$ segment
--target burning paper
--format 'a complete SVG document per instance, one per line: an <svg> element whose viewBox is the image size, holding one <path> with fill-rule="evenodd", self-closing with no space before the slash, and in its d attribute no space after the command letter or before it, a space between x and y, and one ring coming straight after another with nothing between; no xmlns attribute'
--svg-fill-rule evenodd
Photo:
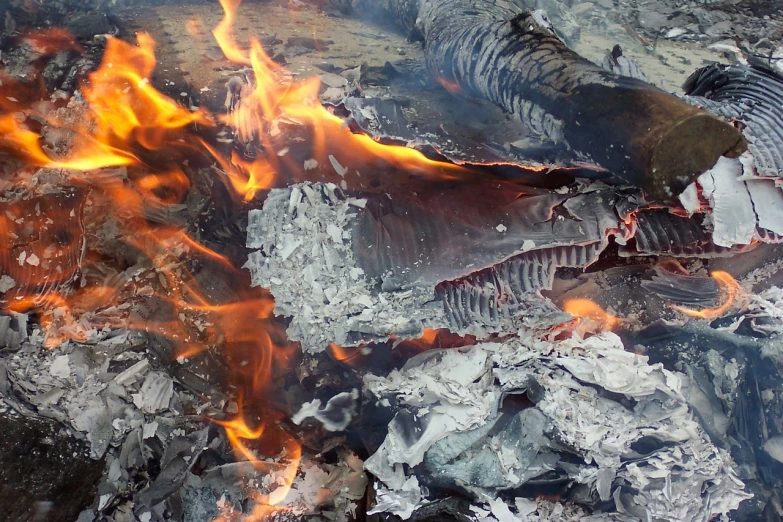
<svg viewBox="0 0 783 522"><path fill-rule="evenodd" d="M247 247L257 250L250 254L246 267L250 269L254 285L269 287L276 297L276 313L294 318L288 330L289 338L301 340L306 351L323 351L329 342L349 346L390 336L417 338L425 328L450 328L455 332L485 336L492 332L512 332L527 319L555 325L565 318L537 292L550 287L557 266L589 266L606 245L610 234L622 235L625 228L617 208L624 199L612 191L592 190L572 194L544 193L515 198L500 207L486 206L470 214L456 193L452 208L434 200L368 194L360 199L347 194L332 184L299 184L288 189L272 190L262 209L250 211Z"/></svg>

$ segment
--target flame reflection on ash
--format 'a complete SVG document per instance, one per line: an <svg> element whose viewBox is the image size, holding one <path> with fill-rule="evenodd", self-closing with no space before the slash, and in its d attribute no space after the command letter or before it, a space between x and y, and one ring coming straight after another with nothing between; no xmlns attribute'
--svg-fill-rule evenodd
<svg viewBox="0 0 783 522"><path fill-rule="evenodd" d="M713 308L698 310L693 309L676 305L670 305L676 310L690 317L705 319L713 319L721 316L727 312L732 306L737 298L745 293L739 283L728 273L724 271L713 271L710 275L715 279L719 286L724 299L723 304L717 307Z"/></svg>

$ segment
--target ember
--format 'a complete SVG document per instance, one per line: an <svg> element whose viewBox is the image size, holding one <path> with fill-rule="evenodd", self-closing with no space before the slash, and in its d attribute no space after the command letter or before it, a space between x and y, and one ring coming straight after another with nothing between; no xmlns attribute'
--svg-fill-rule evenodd
<svg viewBox="0 0 783 522"><path fill-rule="evenodd" d="M633 2L638 31L622 6L613 26L602 1L575 5L545 0L529 13L507 0L404 0L243 4L238 0L138 8L88 8L60 0L49 5L12 1L0 43L0 359L0 421L13 439L0 444L0 518L9 520L257 522L276 519L538 521L542 520L774 520L783 517L783 392L783 227L783 49L770 44L783 35L779 12L763 18L713 6L671 8L661 21ZM770 33L750 49L716 41L728 21ZM714 63L688 76L643 50L650 36L682 63ZM685 96L677 97L648 82L658 74L666 91L685 80ZM374 24L379 18L402 29L423 47ZM16 463L26 453L36 455L34 470Z"/></svg>
<svg viewBox="0 0 783 522"><path fill-rule="evenodd" d="M714 271L711 275L719 284L724 295L724 302L719 307L710 309L696 310L674 305L675 309L689 316L704 319L713 319L721 316L727 312L734 303L735 299L742 293L742 288L734 278L729 274L723 271Z"/></svg>
<svg viewBox="0 0 783 522"><path fill-rule="evenodd" d="M599 306L588 299L567 299L563 305L563 310L568 313L585 321L597 323L594 328L599 331L610 331L614 329L619 325L619 321L617 317L606 312Z"/></svg>

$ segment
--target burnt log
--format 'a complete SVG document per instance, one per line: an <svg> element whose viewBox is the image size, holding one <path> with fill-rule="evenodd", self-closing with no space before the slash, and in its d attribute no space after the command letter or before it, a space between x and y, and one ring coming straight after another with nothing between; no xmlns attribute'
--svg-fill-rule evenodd
<svg viewBox="0 0 783 522"><path fill-rule="evenodd" d="M701 173L712 167L721 155L735 157L745 149L744 139L732 125L645 82L606 71L572 51L555 34L541 12L529 13L512 0L351 0L355 11L365 16L393 20L407 30L421 35L425 42L425 58L431 75L472 97L490 101L518 118L533 130L556 142L562 143L633 184L644 188L649 196L658 199L670 199L680 192Z"/></svg>

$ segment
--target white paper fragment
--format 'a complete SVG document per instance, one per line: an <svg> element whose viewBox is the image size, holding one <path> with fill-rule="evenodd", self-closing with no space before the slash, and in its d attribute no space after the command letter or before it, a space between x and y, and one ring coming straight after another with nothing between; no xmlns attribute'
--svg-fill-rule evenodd
<svg viewBox="0 0 783 522"><path fill-rule="evenodd" d="M155 436L158 428L158 424L157 420L152 422L143 424L142 437L143 439L147 439L151 438Z"/></svg>
<svg viewBox="0 0 783 522"><path fill-rule="evenodd" d="M323 73L319 75L321 82L329 87L334 88L346 87L348 84L348 80L341 76L331 73Z"/></svg>
<svg viewBox="0 0 783 522"><path fill-rule="evenodd" d="M502 224L498 224L496 227L496 230L501 233L502 233L508 230L506 226Z"/></svg>
<svg viewBox="0 0 783 522"><path fill-rule="evenodd" d="M348 170L348 169L342 166L334 156L330 154L328 158L332 166L339 176L344 177Z"/></svg>
<svg viewBox="0 0 783 522"><path fill-rule="evenodd" d="M318 166L318 161L312 158L304 161L303 167L305 171L313 170L317 168Z"/></svg>
<svg viewBox="0 0 783 522"><path fill-rule="evenodd" d="M63 379L67 379L71 376L71 371L69 365L69 357L67 354L56 357L50 367L50 374L54 377Z"/></svg>
<svg viewBox="0 0 783 522"><path fill-rule="evenodd" d="M350 392L346 392L340 393L332 397L327 403L325 407L321 408L321 400L317 399L303 404L299 411L291 417L292 422L298 425L307 418L314 418L322 423L327 431L342 431L349 425L356 411L357 402L359 395L358 389L355 389Z"/></svg>
<svg viewBox="0 0 783 522"><path fill-rule="evenodd" d="M498 498L490 499L488 502L492 515L496 518L498 522L520 522L520 519L515 516L504 501Z"/></svg>
<svg viewBox="0 0 783 522"><path fill-rule="evenodd" d="M15 280L6 274L3 274L0 278L0 293L4 293L8 291L16 286Z"/></svg>
<svg viewBox="0 0 783 522"><path fill-rule="evenodd" d="M756 231L756 216L753 209L753 204L744 182L739 179L743 173L743 167L739 159L729 159L722 156L713 168L703 174L698 178L698 182L701 186L703 195L708 201L712 210L713 240L716 245L725 247L750 244Z"/></svg>
<svg viewBox="0 0 783 522"><path fill-rule="evenodd" d="M696 182L695 182L688 185L684 191L679 196L680 202L690 217L691 216L702 208L699 200L698 187Z"/></svg>
<svg viewBox="0 0 783 522"><path fill-rule="evenodd" d="M99 501L98 510L102 510L106 507L113 496L112 494L105 494L100 497Z"/></svg>
<svg viewBox="0 0 783 522"><path fill-rule="evenodd" d="M137 381L139 377L143 375L149 369L149 362L146 358L137 362L116 376L115 376L114 380L116 383L124 386Z"/></svg>
<svg viewBox="0 0 783 522"><path fill-rule="evenodd" d="M783 436L778 436L768 439L762 446L765 452L766 452L773 458L779 462L783 463Z"/></svg>
<svg viewBox="0 0 783 522"><path fill-rule="evenodd" d="M746 180L745 182L753 203L753 207L757 216L757 222L759 227L775 233L783 235L783 191L775 185L774 181L758 178Z"/></svg>
<svg viewBox="0 0 783 522"><path fill-rule="evenodd" d="M399 488L393 491L380 484L375 485L376 496L375 501L375 507L366 513L369 515L386 512L394 514L404 519L408 519L412 514L414 510L427 503L424 499L426 492L420 486L418 480L415 476L410 476Z"/></svg>
<svg viewBox="0 0 783 522"><path fill-rule="evenodd" d="M26 263L32 266L39 266L40 264L40 260L37 255L33 253L33 254L29 255L26 260Z"/></svg>
<svg viewBox="0 0 783 522"><path fill-rule="evenodd" d="M139 393L133 394L133 401L134 405L146 413L158 413L168 408L173 392L173 381L169 376L160 372L150 372L147 375Z"/></svg>
<svg viewBox="0 0 783 522"><path fill-rule="evenodd" d="M688 31L684 28L680 27L670 28L666 33L665 36L667 39L671 39L687 34Z"/></svg>

